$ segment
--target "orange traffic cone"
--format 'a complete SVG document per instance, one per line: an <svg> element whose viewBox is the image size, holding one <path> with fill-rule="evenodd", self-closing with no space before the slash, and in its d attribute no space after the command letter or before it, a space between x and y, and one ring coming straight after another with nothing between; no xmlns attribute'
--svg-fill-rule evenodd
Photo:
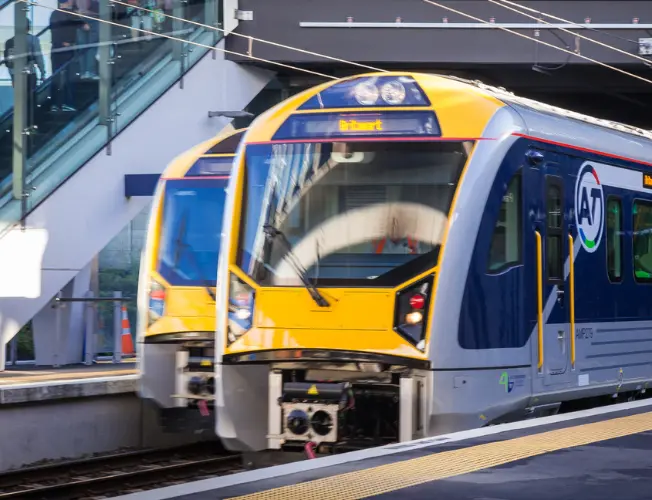
<svg viewBox="0 0 652 500"><path fill-rule="evenodd" d="M134 354L134 348L126 306L122 305L122 327L121 344L121 348L123 356L128 354L129 356Z"/></svg>

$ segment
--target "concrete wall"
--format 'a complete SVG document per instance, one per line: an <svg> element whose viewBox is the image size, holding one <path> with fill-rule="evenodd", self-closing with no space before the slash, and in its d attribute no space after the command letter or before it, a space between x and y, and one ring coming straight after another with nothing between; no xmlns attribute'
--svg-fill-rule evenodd
<svg viewBox="0 0 652 500"><path fill-rule="evenodd" d="M165 434L159 428L155 411L132 393L107 396L72 399L25 405L0 405L0 472L25 466L41 461L64 459L80 459L91 454L118 451L125 448L163 448L195 442L199 439L191 435Z"/></svg>
<svg viewBox="0 0 652 500"><path fill-rule="evenodd" d="M449 23L471 23L475 21L421 1L387 0L329 0L307 0L299 2L295 0L239 0L239 9L253 11L253 21L241 21L236 32L348 60L386 65L401 64L533 64L536 56L540 64L560 64L568 59L568 55L548 47L540 46L536 55L534 42L498 30L429 28L425 29L388 27L382 28L344 27L338 28L301 27L300 22L346 22L349 16L355 22L393 23L400 16L403 23L441 23L445 16ZM579 23L589 16L592 23L630 23L637 16L641 23L650 23L652 19L652 2L626 0L612 1L547 1L518 2L523 5ZM483 0L438 0L444 5L488 21L493 16L498 23L534 23L534 20ZM314 56L253 41L251 47L253 56L284 62L330 63ZM592 31L579 31L584 35L617 47L629 53L637 53L637 45L628 41L651 36L642 30L608 30L614 37ZM606 48L580 40L578 45L581 54L609 64L632 64L644 69L642 63ZM227 48L242 53L247 53L250 41L244 38L228 37ZM540 39L563 48L565 44L547 30L542 30ZM572 49L576 49L574 37L565 33L556 32ZM570 58L571 64L588 64L580 58ZM534 34L532 29L518 30L529 37ZM239 56L228 56L233 60L247 60Z"/></svg>

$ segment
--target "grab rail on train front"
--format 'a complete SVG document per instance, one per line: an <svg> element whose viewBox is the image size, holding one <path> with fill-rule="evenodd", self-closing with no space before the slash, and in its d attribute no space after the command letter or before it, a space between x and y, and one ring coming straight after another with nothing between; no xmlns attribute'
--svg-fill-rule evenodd
<svg viewBox="0 0 652 500"><path fill-rule="evenodd" d="M539 231L535 231L536 242L537 246L536 250L537 270L537 314L538 336L538 371L541 372L543 368L544 358L543 326L543 297L542 258L542 239Z"/></svg>

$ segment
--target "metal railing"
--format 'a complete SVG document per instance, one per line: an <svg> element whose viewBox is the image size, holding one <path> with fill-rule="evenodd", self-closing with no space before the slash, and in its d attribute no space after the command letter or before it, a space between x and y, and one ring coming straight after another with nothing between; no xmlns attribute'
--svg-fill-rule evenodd
<svg viewBox="0 0 652 500"><path fill-rule="evenodd" d="M114 291L110 297L95 297L93 292L87 292L86 297L63 297L60 292L53 300L52 307L55 311L54 330L54 350L52 367L58 367L65 363L61 363L62 350L67 348L67 333L65 329L70 327L70 322L66 322L64 316L64 310L70 303L81 303L85 304L83 316L83 351L82 362L87 366L99 361L111 361L115 363L122 363L124 355L122 348L122 308L124 304L132 303L135 299L131 297L124 297L120 291ZM101 318L100 309L103 304L112 304L112 313L110 334L112 349L98 349L97 340L103 328ZM36 360L18 360L17 338L15 336L10 343L7 366L32 365L36 364ZM137 345L132 334L132 342L136 351ZM130 329L135 326L130 324Z"/></svg>

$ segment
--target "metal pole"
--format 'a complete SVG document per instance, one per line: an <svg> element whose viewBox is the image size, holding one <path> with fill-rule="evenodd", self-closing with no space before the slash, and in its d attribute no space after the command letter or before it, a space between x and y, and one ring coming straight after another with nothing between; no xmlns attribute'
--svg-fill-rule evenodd
<svg viewBox="0 0 652 500"><path fill-rule="evenodd" d="M204 24L214 27L219 27L218 8L218 0L205 0L205 7L204 11L205 19ZM215 45L220 38L221 32L216 30L212 30L212 45Z"/></svg>
<svg viewBox="0 0 652 500"><path fill-rule="evenodd" d="M55 302L53 306L55 309L55 344L53 347L53 367L60 367L59 352L61 343L62 317L62 311L64 304L60 302ZM62 294L60 291L57 295L57 298L61 298Z"/></svg>
<svg viewBox="0 0 652 500"><path fill-rule="evenodd" d="M85 348L84 357L84 365L92 365L95 353L95 326L96 328L95 314L96 308L93 302L90 301L85 304L85 321L84 344ZM86 298L93 298L94 294L91 290L86 293Z"/></svg>
<svg viewBox="0 0 652 500"><path fill-rule="evenodd" d="M183 17L184 5L182 0L173 0L173 16L172 27L173 33L176 38L182 38L181 31L184 27L182 21ZM183 52L183 46L185 44L175 41L172 46L173 59L181 61Z"/></svg>
<svg viewBox="0 0 652 500"><path fill-rule="evenodd" d="M111 154L110 142L113 134L113 123L114 119L111 112L111 101L112 67L114 60L111 56L111 46L113 41L111 32L112 10L109 0L100 0L99 7L100 22L99 27L99 74L100 78L99 83L99 112L100 124L105 125L107 133L107 155Z"/></svg>
<svg viewBox="0 0 652 500"><path fill-rule="evenodd" d="M16 366L17 364L18 358L17 354L18 344L18 340L17 336L18 335L14 336L10 342L10 361L12 366Z"/></svg>
<svg viewBox="0 0 652 500"><path fill-rule="evenodd" d="M120 363L122 360L122 348L121 344L122 330L122 303L117 300L114 303L114 336L113 363ZM119 291L113 291L113 297L118 299L122 297L122 293Z"/></svg>
<svg viewBox="0 0 652 500"><path fill-rule="evenodd" d="M25 194L25 178L27 121L27 94L28 90L27 57L28 44L27 39L27 15L29 7L26 3L18 2L14 4L14 27L15 31L14 46L15 57L13 61L14 79L14 104L13 127L13 157L12 161L13 175L13 198L21 201L21 222L25 220L27 209Z"/></svg>
<svg viewBox="0 0 652 500"><path fill-rule="evenodd" d="M186 35L180 33L183 30L189 28L189 26L184 26L184 23L179 19L184 19L185 9L185 0L173 0L173 24L172 22L173 28L174 36L178 38L186 38ZM180 75L179 86L182 90L184 86L184 81L183 76L185 72L185 61L187 54L187 43L181 43L177 41L173 45L173 57L175 61L179 61L180 65Z"/></svg>

